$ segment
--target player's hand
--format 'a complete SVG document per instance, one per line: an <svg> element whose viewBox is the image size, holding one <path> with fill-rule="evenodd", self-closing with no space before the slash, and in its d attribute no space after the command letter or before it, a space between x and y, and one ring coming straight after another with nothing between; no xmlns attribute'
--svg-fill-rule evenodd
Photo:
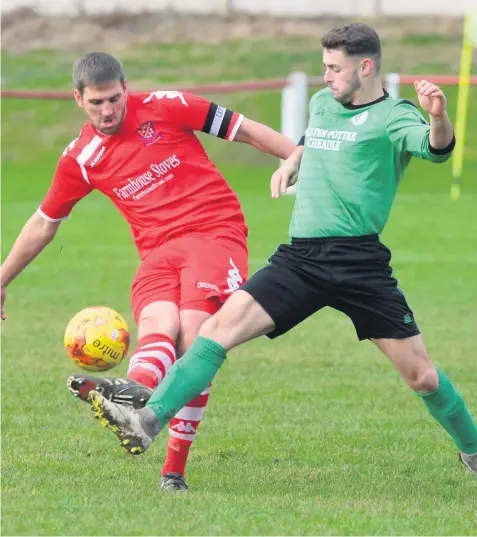
<svg viewBox="0 0 477 537"><path fill-rule="evenodd" d="M421 107L432 116L443 116L446 112L446 106L447 100L442 90L436 85L425 80L421 80L419 81L414 81L414 85L416 90Z"/></svg>
<svg viewBox="0 0 477 537"><path fill-rule="evenodd" d="M2 286L1 289L1 319L5 321L6 317L4 313L4 305L6 300L7 294L7 288Z"/></svg>
<svg viewBox="0 0 477 537"><path fill-rule="evenodd" d="M299 166L294 166L286 162L277 170L276 170L272 176L270 185L271 193L271 197L274 199L278 199L281 193L285 193L288 187L292 186L297 182Z"/></svg>

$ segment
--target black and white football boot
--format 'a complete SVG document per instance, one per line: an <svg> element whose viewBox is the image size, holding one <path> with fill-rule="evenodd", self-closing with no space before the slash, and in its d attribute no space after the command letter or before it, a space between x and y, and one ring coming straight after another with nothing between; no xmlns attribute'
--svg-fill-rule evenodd
<svg viewBox="0 0 477 537"><path fill-rule="evenodd" d="M89 402L88 398L91 391L95 391L103 396L104 398L117 404L129 405L135 409L139 409L144 407L152 394L152 390L145 386L133 380L127 378L111 377L100 378L87 375L78 374L70 376L67 380L67 387L74 396L86 402Z"/></svg>

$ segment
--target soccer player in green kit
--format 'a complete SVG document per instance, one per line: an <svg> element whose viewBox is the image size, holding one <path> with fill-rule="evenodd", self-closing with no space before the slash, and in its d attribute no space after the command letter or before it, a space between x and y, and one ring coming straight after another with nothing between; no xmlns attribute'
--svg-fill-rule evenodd
<svg viewBox="0 0 477 537"><path fill-rule="evenodd" d="M411 102L390 97L382 87L380 76L381 45L378 34L368 25L355 23L331 31L322 38L326 88L314 95L310 101L308 130L295 151L271 179L272 197L276 198L298 179L295 205L290 227L290 243L279 246L265 267L252 276L199 331L199 335L184 356L172 366L144 409L135 410L112 403L95 392L89 394L96 416L115 433L128 453L139 454L146 450L155 436L183 406L207 388L226 358L226 352L240 344L263 335L274 338L286 332L326 305L347 314L354 324L359 340L371 340L393 363L404 380L423 401L431 414L451 436L458 448L461 461L477 478L477 428L462 398L446 375L431 362L414 318L390 266L391 252L378 238L388 218L398 185L413 155L437 164L448 160L455 144L454 131L446 110L446 98L438 86L423 80L415 83L419 104L429 116L429 123Z"/></svg>

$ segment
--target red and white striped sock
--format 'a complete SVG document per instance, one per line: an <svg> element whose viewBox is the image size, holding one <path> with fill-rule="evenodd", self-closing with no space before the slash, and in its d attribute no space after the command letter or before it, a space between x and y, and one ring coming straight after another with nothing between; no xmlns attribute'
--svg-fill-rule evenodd
<svg viewBox="0 0 477 537"><path fill-rule="evenodd" d="M198 396L179 411L169 424L169 437L167 455L161 475L172 473L177 473L184 477L189 451L192 443L196 435L196 432L204 413L209 398L211 386L210 386Z"/></svg>
<svg viewBox="0 0 477 537"><path fill-rule="evenodd" d="M127 377L136 381L152 389L156 388L166 374L170 366L175 362L176 356L174 343L168 336L161 334L150 334L141 338L138 342L138 346L131 356L128 370Z"/></svg>

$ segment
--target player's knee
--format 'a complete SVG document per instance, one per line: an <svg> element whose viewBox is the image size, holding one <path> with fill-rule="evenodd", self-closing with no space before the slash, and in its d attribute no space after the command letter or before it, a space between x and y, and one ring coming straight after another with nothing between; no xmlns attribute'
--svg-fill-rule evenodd
<svg viewBox="0 0 477 537"><path fill-rule="evenodd" d="M215 341L228 350L246 341L256 338L269 332L274 328L274 324L271 318L253 298L250 294L242 290L238 290L229 298L219 311L205 322L199 331L199 335Z"/></svg>
<svg viewBox="0 0 477 537"><path fill-rule="evenodd" d="M183 356L187 350L192 344L194 340L198 333L197 329L182 330L182 326L177 340L176 350L177 354L176 355L178 359Z"/></svg>
<svg viewBox="0 0 477 537"><path fill-rule="evenodd" d="M429 393L437 389L439 383L437 370L430 361L427 356L416 355L416 366L409 374L406 379L407 384L415 391L421 393Z"/></svg>
<svg viewBox="0 0 477 537"><path fill-rule="evenodd" d="M210 318L212 314L206 311L198 310L192 310L184 309L180 311L180 329L177 341L176 351L178 357L181 357L192 344L199 332L201 326Z"/></svg>
<svg viewBox="0 0 477 537"><path fill-rule="evenodd" d="M204 322L199 331L199 335L215 341L227 349L231 348L234 333L241 319L244 315L246 308L246 304L241 300L240 293L236 292L230 297L218 312Z"/></svg>
<svg viewBox="0 0 477 537"><path fill-rule="evenodd" d="M223 339L220 337L223 332L227 330L230 321L227 316L222 315L222 310L221 310L205 321L201 327L199 331L199 335L206 338L218 341Z"/></svg>
<svg viewBox="0 0 477 537"><path fill-rule="evenodd" d="M147 305L141 312L138 321L138 335L139 339L148 335L158 333L166 335L172 340L176 340L179 330L179 318L178 309L176 305L172 303L155 303Z"/></svg>
<svg viewBox="0 0 477 537"><path fill-rule="evenodd" d="M413 390L420 393L429 393L435 391L438 387L439 384L438 379L438 375L436 369L432 367L420 373L410 380L408 380L408 383Z"/></svg>
<svg viewBox="0 0 477 537"><path fill-rule="evenodd" d="M243 319L246 313L248 305L251 299L249 295L243 292L237 291L229 298L218 312L204 322L200 329L199 334L204 337L209 337L213 340L215 336L225 333L231 333L238 325L241 319Z"/></svg>

